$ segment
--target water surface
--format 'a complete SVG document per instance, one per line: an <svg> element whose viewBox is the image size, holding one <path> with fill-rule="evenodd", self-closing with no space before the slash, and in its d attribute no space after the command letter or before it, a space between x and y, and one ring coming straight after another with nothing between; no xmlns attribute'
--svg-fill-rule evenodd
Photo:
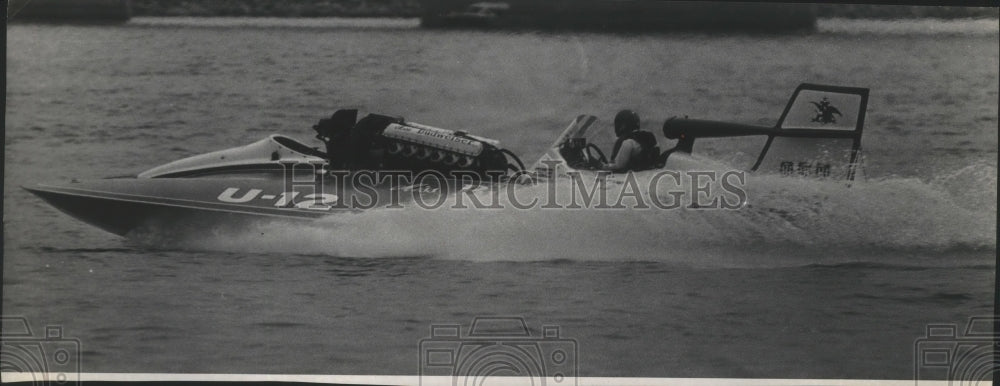
<svg viewBox="0 0 1000 386"><path fill-rule="evenodd" d="M823 20L818 33L806 35L507 33L420 30L402 20L377 21L240 19L136 19L122 26L15 25L8 28L4 206L4 315L24 315L37 324L58 324L82 342L84 372L416 374L419 340L428 337L430 323L469 323L474 316L523 315L537 332L542 324L560 325L562 335L577 341L582 376L833 378L911 378L914 342L930 323L957 323L992 312L996 221L998 38L995 19L988 28L978 21L887 23ZM800 81L868 87L872 90L864 141L865 179L852 186L760 176L747 183L754 211L498 211L372 212L299 226L268 222L241 229L203 229L198 237L164 242L156 237L118 238L73 220L19 189L19 185L134 173L177 158L254 141L272 132L310 140L312 124L341 107L358 107L497 138L530 163L578 113L592 113L608 121L619 108L630 107L642 115L644 128L658 133L664 118L676 115L762 124L774 123L792 90Z"/></svg>

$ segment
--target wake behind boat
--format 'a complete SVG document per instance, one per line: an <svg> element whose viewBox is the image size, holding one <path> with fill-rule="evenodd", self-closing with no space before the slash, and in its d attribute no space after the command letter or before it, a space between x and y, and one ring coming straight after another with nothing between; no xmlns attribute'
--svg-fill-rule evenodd
<svg viewBox="0 0 1000 386"><path fill-rule="evenodd" d="M369 114L358 120L358 110L340 110L313 127L324 146L322 150L281 135L273 135L249 145L193 156L155 167L131 177L73 181L56 184L42 184L25 188L61 211L108 232L124 236L141 227L165 221L179 227L196 218L224 222L267 218L313 220L337 213L410 206L479 189L513 188L560 178L584 175L609 176L600 166L609 161L604 151L610 149L615 137L594 116L582 115L573 120L540 159L527 170L519 158L495 140L460 131L437 128L389 115ZM813 178L853 180L858 162L868 96L868 89L810 84L798 86L774 127L671 117L663 125L663 138L677 143L659 154L649 169L692 169L701 161L691 154L703 154L747 171Z"/></svg>

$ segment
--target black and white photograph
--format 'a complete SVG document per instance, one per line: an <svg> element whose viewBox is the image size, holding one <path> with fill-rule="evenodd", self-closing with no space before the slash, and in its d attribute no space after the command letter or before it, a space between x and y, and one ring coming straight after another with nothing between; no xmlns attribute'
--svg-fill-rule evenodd
<svg viewBox="0 0 1000 386"><path fill-rule="evenodd" d="M93 381L259 381L410 385L791 385L808 384L923 385L992 384L999 374L996 351L998 105L1000 86L1000 5L991 0L939 4L807 3L623 0L12 0L6 4L0 376L5 383L78 384Z"/></svg>

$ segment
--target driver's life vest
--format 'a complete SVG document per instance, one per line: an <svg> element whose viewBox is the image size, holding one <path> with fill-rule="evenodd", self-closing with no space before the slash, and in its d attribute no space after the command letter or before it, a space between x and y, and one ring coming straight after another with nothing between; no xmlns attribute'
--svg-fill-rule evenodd
<svg viewBox="0 0 1000 386"><path fill-rule="evenodd" d="M639 156L629 160L626 170L637 171L651 169L657 167L657 163L659 156L659 150L655 136L651 133L646 131L634 131L618 138L613 149L611 159L615 160L624 141L630 139L634 140L639 144L641 148Z"/></svg>

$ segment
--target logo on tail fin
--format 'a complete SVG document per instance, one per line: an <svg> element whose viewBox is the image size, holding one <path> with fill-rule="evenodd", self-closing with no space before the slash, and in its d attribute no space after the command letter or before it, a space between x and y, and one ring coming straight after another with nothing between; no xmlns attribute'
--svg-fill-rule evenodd
<svg viewBox="0 0 1000 386"><path fill-rule="evenodd" d="M836 119L834 115L842 116L842 113L837 108L833 106L825 96L820 102L811 102L816 108L817 115L812 119L812 122L818 122L823 124L832 123L836 123Z"/></svg>

